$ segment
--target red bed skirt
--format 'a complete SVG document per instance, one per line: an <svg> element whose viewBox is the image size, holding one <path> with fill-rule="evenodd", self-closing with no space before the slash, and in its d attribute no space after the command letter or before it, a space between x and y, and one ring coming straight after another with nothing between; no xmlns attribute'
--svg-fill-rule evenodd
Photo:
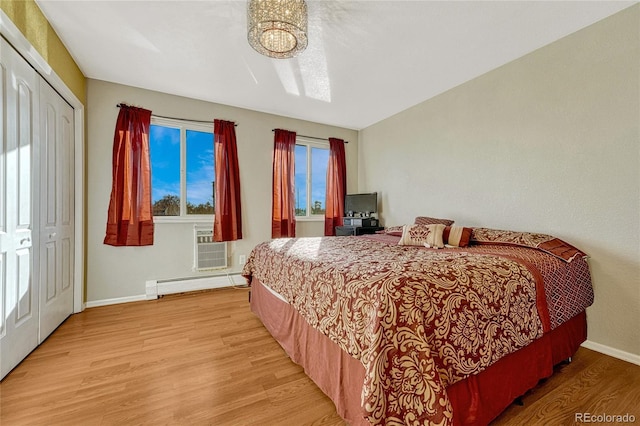
<svg viewBox="0 0 640 426"><path fill-rule="evenodd" d="M522 349L503 358L479 374L449 386L447 392L453 408L454 423L458 425L485 425L495 418L518 397L536 385L540 379L548 377L552 374L554 365L574 355L581 343L586 340L586 316L583 312ZM337 412L351 425L369 425L363 414L361 406L361 393L365 370L360 362L343 351L327 337L310 326L295 309L278 298L254 278L251 284L251 309L261 320L267 329L280 344L292 360L303 367L306 373L335 404Z"/></svg>

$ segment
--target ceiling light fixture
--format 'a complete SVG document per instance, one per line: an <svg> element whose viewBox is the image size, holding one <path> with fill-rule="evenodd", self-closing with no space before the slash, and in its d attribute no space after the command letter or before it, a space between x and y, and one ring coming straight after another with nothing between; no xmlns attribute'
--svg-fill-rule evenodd
<svg viewBox="0 0 640 426"><path fill-rule="evenodd" d="M307 6L304 0L249 0L247 9L248 37L249 44L258 52L266 56L279 59L283 59L295 57L307 47Z"/></svg>

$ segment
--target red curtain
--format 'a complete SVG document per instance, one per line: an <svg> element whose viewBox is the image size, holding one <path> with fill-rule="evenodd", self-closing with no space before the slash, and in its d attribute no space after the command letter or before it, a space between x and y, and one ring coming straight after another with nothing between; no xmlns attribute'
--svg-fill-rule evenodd
<svg viewBox="0 0 640 426"><path fill-rule="evenodd" d="M235 123L216 119L214 123L215 178L215 195L214 241L232 241L242 239L242 227L239 171L235 130Z"/></svg>
<svg viewBox="0 0 640 426"><path fill-rule="evenodd" d="M295 173L295 151L296 133L286 130L276 129L274 139L273 167L272 226L272 238L287 237L295 237L294 181Z"/></svg>
<svg viewBox="0 0 640 426"><path fill-rule="evenodd" d="M344 208L344 204L346 192L346 164L344 144L343 139L329 138L330 150L329 164L327 169L326 190L325 217L325 236L331 236L335 235L335 227L343 225Z"/></svg>
<svg viewBox="0 0 640 426"><path fill-rule="evenodd" d="M151 176L149 146L149 134L151 111L139 108L121 105L116 125L114 138L112 164L112 186L104 244L116 246L136 246L153 245L154 229L151 198Z"/></svg>

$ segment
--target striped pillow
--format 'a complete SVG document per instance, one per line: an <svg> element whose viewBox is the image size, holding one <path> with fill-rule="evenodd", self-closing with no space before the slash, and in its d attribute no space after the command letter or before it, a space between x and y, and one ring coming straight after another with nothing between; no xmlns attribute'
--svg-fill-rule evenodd
<svg viewBox="0 0 640 426"><path fill-rule="evenodd" d="M472 228L470 228L459 226L446 226L443 232L443 239L446 245L457 247L465 247L469 245L470 240L472 232Z"/></svg>
<svg viewBox="0 0 640 426"><path fill-rule="evenodd" d="M404 226L400 225L401 226L396 226L388 227L381 231L379 232L389 235L398 236L402 236Z"/></svg>
<svg viewBox="0 0 640 426"><path fill-rule="evenodd" d="M421 225L442 224L446 226L450 226L454 224L454 220L446 219L440 219L438 218L426 217L419 216L415 218L415 224Z"/></svg>

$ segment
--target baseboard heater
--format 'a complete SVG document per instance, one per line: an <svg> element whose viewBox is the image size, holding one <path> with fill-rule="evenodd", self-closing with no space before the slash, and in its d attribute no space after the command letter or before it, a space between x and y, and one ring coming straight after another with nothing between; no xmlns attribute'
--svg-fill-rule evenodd
<svg viewBox="0 0 640 426"><path fill-rule="evenodd" d="M237 286L242 286L247 284L246 279L239 274L219 275L203 277L192 277L164 280L152 280L146 281L146 300L153 300L163 295L219 288Z"/></svg>

